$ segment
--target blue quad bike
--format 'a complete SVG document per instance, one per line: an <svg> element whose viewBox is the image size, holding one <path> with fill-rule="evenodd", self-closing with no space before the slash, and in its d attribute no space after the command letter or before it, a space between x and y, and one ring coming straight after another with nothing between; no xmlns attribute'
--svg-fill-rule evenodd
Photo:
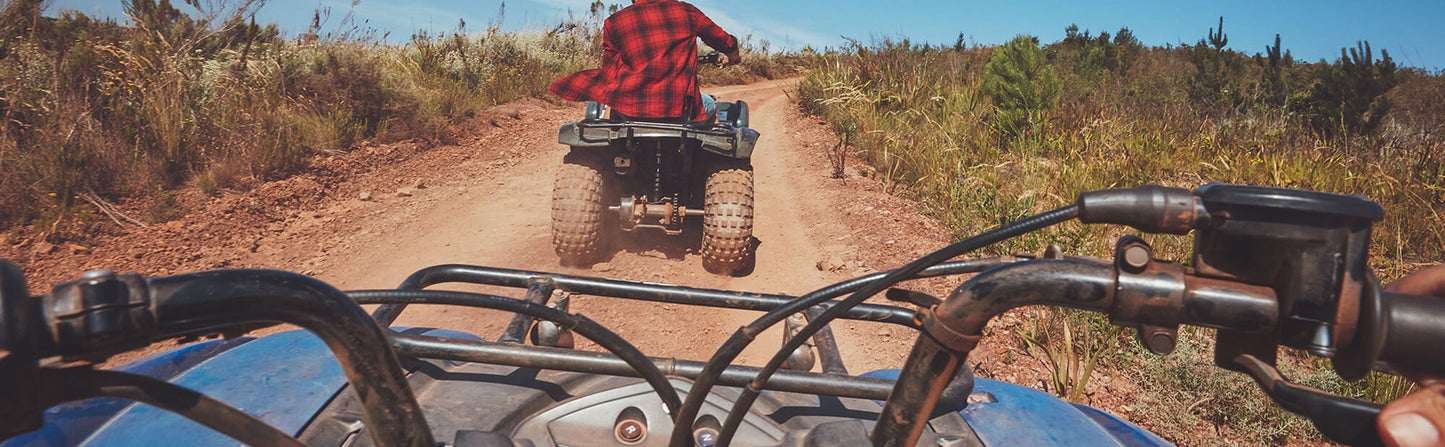
<svg viewBox="0 0 1445 447"><path fill-rule="evenodd" d="M1114 415L1019 386L973 377L966 361L991 316L1024 305L1062 306L1108 314L1111 323L1136 329L1144 347L1160 355L1171 352L1180 324L1215 328L1217 366L1250 375L1279 406L1309 418L1330 439L1355 446L1380 443L1374 422L1381 405L1339 397L1292 383L1273 367L1281 345L1331 359L1338 375L1354 380L1373 370L1444 373L1445 300L1382 291L1366 263L1371 227L1384 213L1378 204L1364 198L1268 187L1212 184L1191 190L1153 186L1085 192L1074 204L995 229L951 245L899 268L841 282L798 297L708 289L462 265L442 265L417 271L395 290L340 291L309 277L280 271L226 270L158 277L93 270L40 296L30 296L18 268L0 261L0 436L8 446L61 445L574 446L800 446L1159 445L1167 442ZM705 358L651 358L595 321L566 309L575 295L751 310L762 314ZM1193 234L1196 242L1190 266L1155 259L1144 239L1126 236L1117 243L1113 260L1058 255L950 260L997 242L1073 219L1086 223L1129 225L1144 233ZM898 325L917 332L916 342L902 368L854 375L845 369L828 324L839 318ZM407 305L442 305L500 309L517 315L495 340L444 329L388 327ZM741 351L768 327L783 323L787 337L777 354L762 368L732 365ZM165 340L212 336L227 337L191 344L111 370L96 369L95 362ZM906 279L975 274L943 298L892 286ZM427 289L442 283L471 283L516 288L520 298ZM281 322L306 329L250 339L236 335ZM574 334L590 339L607 352L571 350ZM880 292L898 305L863 303ZM379 305L370 315L360 306Z"/></svg>
<svg viewBox="0 0 1445 447"><path fill-rule="evenodd" d="M618 232L662 234L670 237L701 230L699 251L705 271L728 276L746 271L755 251L752 239L754 194L751 157L760 133L750 128L748 105L745 101L717 102L715 109L702 121L632 119L616 113L599 102L587 102L584 120L563 125L559 131L559 142L570 147L555 178L551 211L553 246L563 265L587 266L607 255L608 244ZM711 52L698 57L699 65L719 64L719 53Z"/></svg>

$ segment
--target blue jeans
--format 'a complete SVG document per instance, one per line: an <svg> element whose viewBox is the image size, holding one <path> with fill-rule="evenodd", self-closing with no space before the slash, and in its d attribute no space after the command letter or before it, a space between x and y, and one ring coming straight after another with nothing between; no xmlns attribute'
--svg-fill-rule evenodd
<svg viewBox="0 0 1445 447"><path fill-rule="evenodd" d="M701 97L705 113L709 120L715 117L716 113L716 101L713 96L702 92Z"/></svg>

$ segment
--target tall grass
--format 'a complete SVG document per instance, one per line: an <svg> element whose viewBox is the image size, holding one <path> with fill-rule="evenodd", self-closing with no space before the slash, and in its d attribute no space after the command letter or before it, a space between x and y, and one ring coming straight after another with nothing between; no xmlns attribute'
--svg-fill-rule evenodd
<svg viewBox="0 0 1445 447"><path fill-rule="evenodd" d="M1258 107L1222 118L1187 101L1188 58L1178 49L1145 49L1126 75L1081 75L1060 62L1066 88L1060 106L1027 138L1002 142L991 124L995 114L987 97L978 93L983 67L992 55L993 48L940 49L885 40L872 47L861 46L820 58L800 87L804 108L830 121L883 178L917 194L933 212L960 236L1073 201L1080 191L1152 183L1192 187L1208 182L1246 183L1365 195L1385 206L1387 217L1375 227L1373 254L1379 267L1394 276L1416 264L1440 260L1445 251L1445 229L1440 210L1445 208L1444 138L1437 133L1445 114L1396 110L1380 134L1330 138L1317 134L1279 108ZM995 249L1000 252L1040 249L1051 241L1060 241L1070 253L1107 254L1109 241L1124 229L1066 227ZM1439 78L1415 72L1399 88L1443 92ZM1163 254L1182 258L1190 247L1181 241Z"/></svg>
<svg viewBox="0 0 1445 447"><path fill-rule="evenodd" d="M1408 69L1391 95L1395 105L1378 133L1319 135L1302 119L1287 112L1261 85L1262 61L1228 50L1217 55L1237 62L1224 83L1244 89L1226 111L1208 107L1190 98L1197 70L1189 57L1196 48L1131 48L1127 64L1092 68L1077 42L1053 44L1045 50L1063 80L1063 93L1058 106L1018 139L1000 136L994 105L980 91L985 67L998 49L991 47L939 48L886 39L871 45L858 44L820 57L800 85L802 108L829 121L856 155L869 163L880 179L917 198L959 238L1072 202L1081 191L1155 183L1192 189L1209 181L1277 186L1366 195L1384 206L1387 216L1375 226L1370 260L1387 279L1445 258L1445 118L1439 99L1445 94L1443 77ZM1109 355L1107 350L1119 337L1097 321L1066 311L1042 314L1022 340L1054 377L1052 391L1075 400L1097 367L1136 377L1144 384L1144 417L1160 419L1151 426L1172 439L1187 439L1204 424L1241 426L1239 439L1267 443L1314 433L1308 425L1272 406L1262 395L1241 395L1236 390L1254 387L1245 377L1213 367L1203 346L1208 339L1189 332L1175 355L1161 360L1146 354ZM1123 227L1068 224L992 247L994 255L1038 250L1053 242L1069 253L1110 256L1114 239L1133 230ZM1387 400L1409 390L1403 380L1378 375L1356 385L1322 379L1334 374L1296 354L1284 356L1306 383L1357 397ZM1174 236L1147 236L1161 258L1184 262L1193 248L1190 239ZM1295 95L1309 90L1310 63L1285 66L1280 76Z"/></svg>

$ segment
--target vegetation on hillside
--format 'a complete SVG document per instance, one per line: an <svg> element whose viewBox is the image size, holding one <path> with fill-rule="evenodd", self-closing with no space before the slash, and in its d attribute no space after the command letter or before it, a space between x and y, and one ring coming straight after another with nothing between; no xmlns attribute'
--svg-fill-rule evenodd
<svg viewBox="0 0 1445 447"><path fill-rule="evenodd" d="M1191 188L1210 182L1257 184L1365 195L1383 204L1388 216L1375 227L1371 256L1376 268L1391 278L1445 257L1445 108L1445 78L1421 70L1397 67L1383 50L1376 60L1367 42L1342 51L1340 59L1315 63L1296 62L1278 38L1255 55L1230 49L1223 19L1194 45L1144 47L1126 27L1113 35L1068 28L1065 40L1038 48L1035 37L1022 36L1000 47L933 46L886 38L869 46L856 43L820 58L800 86L803 108L828 120L851 149L874 168L870 173L915 196L960 237L1072 202L1082 191L1154 183ZM1056 372L1051 391L1077 400L1092 374L1123 374L1143 385L1142 420L1168 437L1205 443L1190 434L1207 429L1233 441L1282 442L1313 430L1257 395L1237 393L1254 387L1246 378L1210 366L1208 331L1185 331L1180 355L1163 358L1142 355L1128 333L1110 329L1103 318L1071 312L1043 312L1026 331L1021 348ZM1039 250L1053 242L1070 253L1106 256L1127 228L1070 224L999 245L994 254ZM1359 384L1340 383L1326 368L1300 356L1286 356L1286 371L1314 385L1353 396L1386 400L1407 390L1400 379L1377 376ZM1160 257L1183 261L1192 246L1187 237L1149 236ZM1073 340L1067 347L1047 340Z"/></svg>
<svg viewBox="0 0 1445 447"><path fill-rule="evenodd" d="M274 25L256 25L253 16L262 1L184 0L201 14L191 17L166 0L123 0L127 22L95 18L70 10L49 16L42 0L15 0L0 10L0 207L0 229L28 224L50 242L79 239L116 228L99 212L110 200L135 199L152 202L152 216L136 216L141 221L162 221L176 214L174 189L191 184L210 193L289 175L303 168L311 156L345 151L366 141L383 142L412 138L447 141L451 125L476 114L480 109L522 97L545 97L550 82L564 74L595 66L600 57L600 22L612 9L597 1L586 15L543 30L516 32L501 30L501 14L483 30L472 30L460 21L454 30L438 33L419 31L397 45L359 27L349 16L318 9L308 30L288 39ZM748 40L742 66L703 71L705 82L725 83L788 75L798 64Z"/></svg>

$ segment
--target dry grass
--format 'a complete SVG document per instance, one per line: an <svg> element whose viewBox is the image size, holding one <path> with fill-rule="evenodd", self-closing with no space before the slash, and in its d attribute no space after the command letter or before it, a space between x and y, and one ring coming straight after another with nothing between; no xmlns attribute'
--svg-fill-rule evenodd
<svg viewBox="0 0 1445 447"><path fill-rule="evenodd" d="M297 40L281 39L275 26L258 26L243 19L259 4L248 0L201 2L210 8L198 18L154 6L136 8L132 25L93 19L69 10L48 18L40 0L6 1L0 23L0 167L0 226L32 224L51 242L87 239L99 228L77 214L91 206L75 198L90 191L109 200L142 197L164 207L175 188L191 184L209 194L283 177L303 169L311 156L346 151L366 141L383 142L411 138L447 142L451 126L487 107L524 97L544 97L551 80L594 65L599 58L602 11L544 30L508 33L494 26L477 32L460 27L440 34L419 33L403 44L384 45L346 19L331 32L318 25ZM772 54L766 44L746 46L747 62L741 66L703 72L711 83L733 83L796 73L801 63L787 55ZM175 215L180 210L157 210L149 214L158 218Z"/></svg>
<svg viewBox="0 0 1445 447"><path fill-rule="evenodd" d="M1141 48L1126 65L1112 70L1084 69L1071 46L1056 43L1047 50L1065 85L1059 105L1022 138L1004 139L994 125L994 107L979 88L993 48L934 48L887 40L819 57L800 87L803 108L829 121L855 153L872 164L878 175L905 193L914 195L959 238L1072 202L1082 191L1153 183L1191 188L1210 182L1270 185L1368 196L1384 205L1387 217L1375 226L1371 257L1377 271L1389 279L1445 257L1445 133L1445 112L1434 99L1445 93L1441 76L1409 71L1391 96L1397 103L1376 135L1321 136L1256 90L1246 90L1228 110L1210 109L1189 99L1196 73L1187 48ZM1106 356L1092 363L1092 346L1078 343L1081 336L1112 340L1104 324L1087 324L1066 314L1041 323L1034 333L1068 340L1067 346L1034 351L1054 365L1056 392L1069 397L1095 366L1139 377L1145 386L1146 417L1162 421L1152 426L1171 439L1190 439L1210 425L1230 426L1235 440L1263 443L1316 435L1307 423L1279 411L1260 396L1237 393L1253 386L1242 376L1216 369L1209 362L1204 337L1194 337L1199 349L1184 349L1165 360L1142 355ZM1068 224L993 247L993 253L1036 252L1053 242L1069 253L1108 256L1114 239L1131 231L1121 227ZM1375 378L1360 384L1344 384L1321 366L1297 359L1297 375L1335 392L1378 399L1396 396L1404 389L1398 379ZM1146 236L1161 258L1179 261L1187 259L1193 242L1180 236ZM1261 71L1246 55L1225 53L1240 60L1227 85L1256 89ZM1288 66L1282 76L1294 94L1308 89L1310 64Z"/></svg>

